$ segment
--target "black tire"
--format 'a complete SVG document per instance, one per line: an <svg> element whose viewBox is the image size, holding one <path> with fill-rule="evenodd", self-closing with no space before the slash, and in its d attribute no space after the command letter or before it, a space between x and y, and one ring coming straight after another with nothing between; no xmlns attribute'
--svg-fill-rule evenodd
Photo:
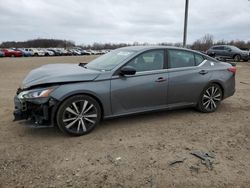
<svg viewBox="0 0 250 188"><path fill-rule="evenodd" d="M39 55L36 53L33 55L37 57Z"/></svg>
<svg viewBox="0 0 250 188"><path fill-rule="evenodd" d="M216 111L218 108L222 99L222 97L223 93L221 88L218 84L212 83L213 84L209 84L202 92L199 100L197 105L197 109L202 112L205 113L210 113Z"/></svg>
<svg viewBox="0 0 250 188"><path fill-rule="evenodd" d="M236 62L240 62L241 58L241 56L239 55L235 55L234 58L235 63Z"/></svg>
<svg viewBox="0 0 250 188"><path fill-rule="evenodd" d="M57 124L60 130L72 136L79 136L84 135L89 133L99 124L101 117L101 109L99 104L96 100L89 96L85 95L75 95L65 100L60 106L57 112L57 114L56 118Z"/></svg>

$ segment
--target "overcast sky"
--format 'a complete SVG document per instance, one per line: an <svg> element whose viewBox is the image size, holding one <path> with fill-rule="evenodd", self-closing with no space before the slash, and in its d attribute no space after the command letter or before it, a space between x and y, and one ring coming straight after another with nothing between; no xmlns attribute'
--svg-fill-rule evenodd
<svg viewBox="0 0 250 188"><path fill-rule="evenodd" d="M51 38L72 40L79 44L90 44L94 42L146 42L150 43L169 42L181 42L183 32L184 12L185 0L0 0L0 42L7 41L23 41L28 39L41 38ZM190 43L208 33L212 34L216 40L226 39L227 40L237 39L242 40L250 40L250 0L190 0L189 8L188 38L186 42Z"/></svg>

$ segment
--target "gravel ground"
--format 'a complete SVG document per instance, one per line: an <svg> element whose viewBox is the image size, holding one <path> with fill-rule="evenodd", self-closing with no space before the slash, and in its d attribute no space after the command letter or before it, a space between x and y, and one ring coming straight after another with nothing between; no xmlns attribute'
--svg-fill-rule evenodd
<svg viewBox="0 0 250 188"><path fill-rule="evenodd" d="M234 96L223 101L217 112L209 114L203 114L191 109L159 112L104 121L101 125L90 134L82 137L69 137L63 134L56 128L48 128L38 129L27 127L25 122L12 122L13 99L16 89L26 74L32 69L48 63L71 63L86 62L96 57L90 56L83 57L2 58L0 61L0 187L137 187L249 187L250 181L250 71L250 63L238 63L236 92ZM190 154L194 151L211 152L214 156L211 169L202 163L200 159ZM184 158L184 161L170 165L170 163Z"/></svg>

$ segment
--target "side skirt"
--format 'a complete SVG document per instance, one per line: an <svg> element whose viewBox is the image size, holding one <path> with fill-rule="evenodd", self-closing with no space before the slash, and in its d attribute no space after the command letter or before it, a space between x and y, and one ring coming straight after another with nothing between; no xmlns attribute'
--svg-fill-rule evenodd
<svg viewBox="0 0 250 188"><path fill-rule="evenodd" d="M162 106L153 108L149 108L144 110L139 110L133 111L117 114L105 116L104 117L103 119L109 119L121 117L125 116L141 114L153 112L169 110L180 109L190 107L194 107L198 104L194 103L177 103L179 104L174 104Z"/></svg>

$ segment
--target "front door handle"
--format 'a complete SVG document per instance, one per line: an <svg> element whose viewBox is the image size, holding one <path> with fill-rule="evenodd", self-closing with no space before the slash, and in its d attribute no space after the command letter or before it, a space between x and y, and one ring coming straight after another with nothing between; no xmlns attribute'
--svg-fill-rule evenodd
<svg viewBox="0 0 250 188"><path fill-rule="evenodd" d="M201 70L199 73L202 75L204 75L208 73L208 71L206 70Z"/></svg>
<svg viewBox="0 0 250 188"><path fill-rule="evenodd" d="M163 82L167 80L167 79L163 77L158 77L160 78L157 78L156 82Z"/></svg>

